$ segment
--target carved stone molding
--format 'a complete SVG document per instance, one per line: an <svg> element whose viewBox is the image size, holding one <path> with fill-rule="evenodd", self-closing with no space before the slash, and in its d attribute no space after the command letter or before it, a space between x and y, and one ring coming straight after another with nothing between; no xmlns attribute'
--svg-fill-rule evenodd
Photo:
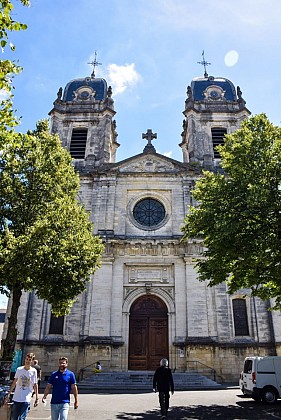
<svg viewBox="0 0 281 420"><path fill-rule="evenodd" d="M170 172L175 170L175 166L172 163L168 162L155 158L150 157L145 159L144 159L130 164L130 163L123 167L120 167L120 172L166 172Z"/></svg>
<svg viewBox="0 0 281 420"><path fill-rule="evenodd" d="M103 255L122 256L138 256L142 257L147 256L159 257L172 256L185 257L183 256L190 255L198 255L197 251L201 250L200 246L196 248L196 247L191 246L186 242L181 242L178 240L165 242L161 240L157 240L152 242L151 240L143 241L123 241L114 239L114 231L112 230L108 231L108 230L103 231L99 229L98 233L104 241L106 245L106 249Z"/></svg>

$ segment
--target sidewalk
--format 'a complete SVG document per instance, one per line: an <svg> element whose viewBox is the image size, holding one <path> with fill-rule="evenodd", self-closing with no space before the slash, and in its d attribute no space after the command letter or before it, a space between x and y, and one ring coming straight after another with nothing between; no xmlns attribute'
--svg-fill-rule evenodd
<svg viewBox="0 0 281 420"><path fill-rule="evenodd" d="M94 394L79 394L79 408L74 411L74 399L72 394L71 396L71 406L69 411L68 420L103 420L126 419L141 419L150 420L159 418L159 411L158 394L150 392L151 393L135 394L136 393L128 394L108 394L104 393ZM40 399L38 407L34 408L32 403L31 408L26 420L51 420L51 414L50 405L51 395L48 396L46 404L41 403L43 394L40 394ZM0 418L0 420L7 420L6 416Z"/></svg>
<svg viewBox="0 0 281 420"><path fill-rule="evenodd" d="M79 394L79 408L74 411L74 399L71 393L71 404L68 417L68 420L112 420L116 419L129 420L150 420L160 418L159 404L158 399L158 393L150 392L137 393L129 390L121 393L118 390L115 394L113 390L108 392L88 393L85 391ZM171 408L170 419L186 419L178 412L179 408L183 409L184 406L190 404L192 395L201 406L203 400L206 405L209 394L213 405L215 399L219 399L220 391L176 391L174 395L170 397L170 404ZM26 420L51 420L51 412L50 407L51 395L48 395L46 403L42 404L42 398L43 394L41 391L40 395L39 406L35 408L33 406L34 399L32 400L31 409ZM226 390L221 393L225 392L229 395L236 395L237 389ZM0 420L7 420L6 417L0 417ZM223 402L225 397L221 397ZM214 420L210 418L207 420Z"/></svg>
<svg viewBox="0 0 281 420"><path fill-rule="evenodd" d="M109 420L125 418L126 419L140 419L139 415L151 408L151 416L146 414L145 419L153 419L157 418L159 414L158 401L158 394L153 393L135 394L101 394L79 394L79 408L74 411L74 399L72 394L71 397L71 406L69 411L68 420ZM31 409L27 417L27 420L51 420L51 413L50 406L51 394L47 398L47 402L43 405L42 400L43 394L40 394L40 399L38 407L34 408L32 402ZM0 420L7 420L6 416L0 416Z"/></svg>
<svg viewBox="0 0 281 420"><path fill-rule="evenodd" d="M275 405L258 404L250 398L245 398L237 388L228 387L227 389L216 390L176 391L170 400L170 408L168 416L168 420L239 420L246 420L251 419L254 415L255 420L276 419L280 419L281 403L280 399ZM79 408L74 411L73 404L74 400L72 395L68 420L156 420L160 419L160 412L159 407L158 394L153 392L145 393L130 393L130 389L124 393L114 393L112 389L111 393L79 394ZM26 420L50 420L50 404L51 396L48 396L47 403L43 405L41 399L38 408L32 408ZM0 420L7 420L5 417ZM40 396L42 400L42 392Z"/></svg>

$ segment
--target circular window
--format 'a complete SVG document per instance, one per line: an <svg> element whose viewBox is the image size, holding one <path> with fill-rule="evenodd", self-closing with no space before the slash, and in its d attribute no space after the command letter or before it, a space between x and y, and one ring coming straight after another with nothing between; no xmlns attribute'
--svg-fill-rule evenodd
<svg viewBox="0 0 281 420"><path fill-rule="evenodd" d="M133 210L133 215L135 220L141 225L147 227L153 227L158 225L164 220L165 216L165 209L162 203L155 199L151 198L145 198L136 204Z"/></svg>

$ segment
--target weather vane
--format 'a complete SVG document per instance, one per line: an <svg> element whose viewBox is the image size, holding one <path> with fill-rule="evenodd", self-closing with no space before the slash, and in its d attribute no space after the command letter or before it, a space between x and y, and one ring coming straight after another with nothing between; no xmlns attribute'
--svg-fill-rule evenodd
<svg viewBox="0 0 281 420"><path fill-rule="evenodd" d="M95 50L95 56L94 61L88 62L88 64L93 66L93 70L91 76L91 77L95 78L95 67L99 65L102 65L102 63L99 63L97 60L97 53Z"/></svg>
<svg viewBox="0 0 281 420"><path fill-rule="evenodd" d="M211 65L212 64L208 62L205 60L204 53L204 49L202 53L203 60L199 62L196 63L200 64L204 66L204 77L208 77L208 74L206 69L207 65Z"/></svg>

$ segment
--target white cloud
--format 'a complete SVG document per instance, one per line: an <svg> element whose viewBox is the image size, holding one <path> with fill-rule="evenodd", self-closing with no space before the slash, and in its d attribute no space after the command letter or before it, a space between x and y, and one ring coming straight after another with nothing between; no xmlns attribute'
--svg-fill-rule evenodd
<svg viewBox="0 0 281 420"><path fill-rule="evenodd" d="M159 31L158 25L164 26L171 31L178 31L190 29L209 31L213 34L219 34L233 30L242 32L254 37L258 36L264 37L264 33L260 30L262 28L279 33L280 21L281 4L280 0L246 0L237 0L234 2L230 0L198 0L194 2L184 0L155 0L147 6L145 13L146 18L154 22L152 29ZM150 26L145 25L145 30Z"/></svg>
<svg viewBox="0 0 281 420"><path fill-rule="evenodd" d="M163 155L170 158L172 157L172 151L168 151L170 152L164 152Z"/></svg>
<svg viewBox="0 0 281 420"><path fill-rule="evenodd" d="M116 95L124 92L127 88L135 86L141 79L140 75L135 69L135 63L127 64L120 66L116 64L111 64L107 67L108 73L107 81L112 87L115 96Z"/></svg>
<svg viewBox="0 0 281 420"><path fill-rule="evenodd" d="M163 153L157 149L156 148L156 152L159 154L161 154L167 157L171 158L172 157L172 153L174 152L170 151L167 151Z"/></svg>

